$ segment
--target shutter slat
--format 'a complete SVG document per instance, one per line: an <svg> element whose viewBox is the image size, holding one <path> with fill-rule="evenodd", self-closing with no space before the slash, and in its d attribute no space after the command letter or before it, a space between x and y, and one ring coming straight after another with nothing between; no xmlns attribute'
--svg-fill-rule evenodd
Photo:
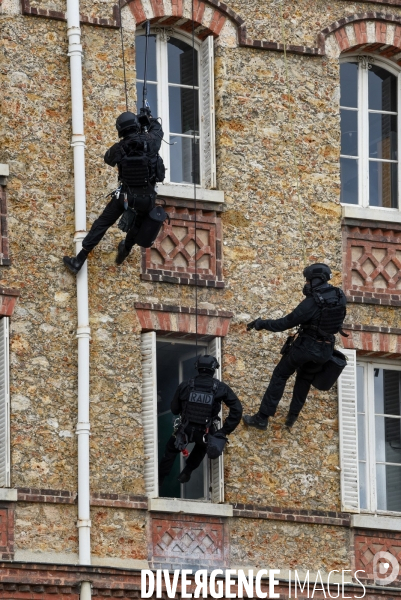
<svg viewBox="0 0 401 600"><path fill-rule="evenodd" d="M211 460L210 476L212 492L211 493L211 499L213 503L220 503L224 502L224 469L223 454L217 459ZM221 351L221 338L217 337L208 344L208 353L216 357L220 365L219 369L216 370L215 377L221 380L221 364L222 360ZM222 419L222 410L219 415Z"/></svg>
<svg viewBox="0 0 401 600"><path fill-rule="evenodd" d="M3 317L0 321L0 487L10 487L10 436L9 381L9 321L8 317Z"/></svg>
<svg viewBox="0 0 401 600"><path fill-rule="evenodd" d="M215 147L215 118L214 95L214 43L213 36L208 36L201 44L200 52L202 81L202 115L203 137L203 188L216 189L216 170Z"/></svg>
<svg viewBox="0 0 401 600"><path fill-rule="evenodd" d="M340 454L341 476L341 502L343 511L359 513L359 486L358 463L358 434L357 425L356 350L351 350L341 349L347 358L347 364L338 381L339 417Z"/></svg>
<svg viewBox="0 0 401 600"><path fill-rule="evenodd" d="M157 418L157 396L156 373L156 332L147 332L142 334L141 343L142 365L142 421L143 427L144 449L146 460L144 466L145 486L146 492L148 497L158 497L158 456L156 430Z"/></svg>

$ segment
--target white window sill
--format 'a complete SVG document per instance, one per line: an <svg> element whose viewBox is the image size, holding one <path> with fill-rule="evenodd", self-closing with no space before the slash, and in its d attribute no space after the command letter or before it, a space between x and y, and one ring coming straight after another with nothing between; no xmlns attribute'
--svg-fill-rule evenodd
<svg viewBox="0 0 401 600"><path fill-rule="evenodd" d="M370 529L387 530L401 532L401 515L397 517L378 515L356 514L351 516L351 527L354 528L358 527L359 528Z"/></svg>
<svg viewBox="0 0 401 600"><path fill-rule="evenodd" d="M151 511L200 515L216 516L221 517L233 517L233 509L232 505L226 504L216 504L193 500L185 500L169 498L148 498L148 510Z"/></svg>
<svg viewBox="0 0 401 600"><path fill-rule="evenodd" d="M8 177L9 175L9 165L7 164L0 164L0 176L4 177Z"/></svg>
<svg viewBox="0 0 401 600"><path fill-rule="evenodd" d="M17 500L17 489L7 488L0 488L0 501L9 501L16 502Z"/></svg>
<svg viewBox="0 0 401 600"><path fill-rule="evenodd" d="M158 183L156 188L157 192L160 196L184 199L190 200L194 200L194 186L192 185L167 183L169 184L162 184ZM200 188L196 187L196 199L200 201L224 203L224 192L219 190L213 190Z"/></svg>
<svg viewBox="0 0 401 600"><path fill-rule="evenodd" d="M363 207L358 205L342 204L342 218L351 218L365 220L371 220L388 222L393 223L401 223L401 211L397 209L390 209L379 207Z"/></svg>

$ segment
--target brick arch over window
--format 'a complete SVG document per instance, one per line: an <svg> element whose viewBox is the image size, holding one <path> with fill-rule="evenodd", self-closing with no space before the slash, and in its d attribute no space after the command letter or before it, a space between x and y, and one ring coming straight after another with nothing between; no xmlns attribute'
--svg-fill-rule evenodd
<svg viewBox="0 0 401 600"><path fill-rule="evenodd" d="M126 3L129 7L138 25L149 19L152 25L159 24L164 27L174 26L187 32L192 32L192 0L172 0L168 2L165 0L127 0ZM202 40L210 35L217 37L225 24L228 18L239 28L239 39L241 40L245 32L244 20L240 17L231 9L217 0L194 0L194 14L195 32L198 38Z"/></svg>
<svg viewBox="0 0 401 600"><path fill-rule="evenodd" d="M390 59L397 64L401 65L401 16L372 12L367 12L362 14L354 14L335 22L323 30L319 35L319 45L320 53L336 58L342 53L359 51L365 53L373 53Z"/></svg>

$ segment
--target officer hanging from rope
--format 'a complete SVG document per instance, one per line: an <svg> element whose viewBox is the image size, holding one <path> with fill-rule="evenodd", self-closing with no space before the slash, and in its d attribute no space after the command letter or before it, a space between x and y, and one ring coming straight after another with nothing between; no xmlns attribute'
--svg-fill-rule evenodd
<svg viewBox="0 0 401 600"><path fill-rule="evenodd" d="M159 490L164 480L168 476L179 453L185 450L189 443L194 442L195 444L178 479L181 484L189 481L193 471L200 466L206 454L210 458L214 459L221 455L227 440L226 436L233 432L241 420L242 412L242 406L237 396L229 386L214 377L214 372L219 366L217 359L210 355L198 356L195 364L198 374L194 379L183 381L178 387L171 403L171 410L174 415L179 415L173 434L167 443L164 455L159 465ZM222 426L218 417L222 401L229 409L229 413Z"/></svg>
<svg viewBox="0 0 401 600"><path fill-rule="evenodd" d="M331 270L326 264L317 263L304 268L303 275L307 279L302 292L306 297L291 313L280 319L257 319L248 324L247 330L267 330L273 332L279 332L298 326L298 334L289 336L281 352L283 356L276 366L257 413L253 415L244 415L243 420L246 425L262 430L267 430L269 417L273 417L284 392L286 383L290 376L297 372L291 403L285 424L290 428L294 425L304 405L311 385L321 390L329 390L334 384L346 363L345 357L341 352L334 350L335 334L339 333L347 337L342 328L346 312L346 298L342 290L329 284L331 277Z"/></svg>
<svg viewBox="0 0 401 600"><path fill-rule="evenodd" d="M108 149L103 159L108 166L118 166L119 187L111 195L111 199L100 216L95 221L82 243L82 248L76 257L64 257L63 262L74 275L79 272L86 260L90 251L99 243L109 228L121 217L118 226L122 231L127 233L126 238L119 243L116 259L118 265L122 264L129 254L134 244L149 248L156 238L167 215L162 207L155 204L156 195L155 184L164 180L165 170L162 158L158 155L163 137L163 131L160 122L151 116L151 110L147 101L147 57L148 39L150 32L150 24L148 20L144 25L146 34L145 67L143 94L143 105L138 115L128 111L128 102L126 94L127 111L121 114L115 122L120 141Z"/></svg>

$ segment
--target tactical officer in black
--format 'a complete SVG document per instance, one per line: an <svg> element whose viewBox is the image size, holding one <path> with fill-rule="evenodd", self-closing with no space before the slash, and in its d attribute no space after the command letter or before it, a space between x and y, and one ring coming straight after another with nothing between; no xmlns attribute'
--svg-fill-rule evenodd
<svg viewBox="0 0 401 600"><path fill-rule="evenodd" d="M286 427L292 427L304 405L314 376L332 356L335 342L334 334L339 332L343 335L342 327L346 312L346 298L342 290L327 283L331 276L330 268L326 264L316 263L304 269L303 274L307 281L302 291L306 297L291 313L284 317L276 320L259 318L249 324L246 329L266 330L276 332L287 330L299 326L298 335L289 337L282 350L283 356L275 368L270 382L262 400L259 410L255 415L244 415L243 419L246 424L266 431L269 417L274 415L285 388L288 378L297 371L292 399L286 421Z"/></svg>
<svg viewBox="0 0 401 600"><path fill-rule="evenodd" d="M124 212L123 223L118 226L128 232L126 238L119 243L116 263L121 264L130 253L145 217L152 209L155 204L156 193L155 188L156 182L164 180L164 167L162 159L158 154L163 136L163 131L160 122L149 115L147 127L141 126L137 115L131 112L124 112L116 119L116 127L121 140L113 145L105 154L104 159L105 163L113 167L118 166L120 186L118 190L112 194L111 199L100 216L95 220L89 232L82 242L82 249L75 258L66 256L62 259L64 263L74 275L79 272L86 260L89 253L101 240L106 232Z"/></svg>
<svg viewBox="0 0 401 600"><path fill-rule="evenodd" d="M189 481L192 473L201 463L207 452L207 442L208 434L216 435L224 439L226 435L232 433L239 423L242 415L242 405L238 398L228 385L213 377L215 369L219 367L219 363L215 357L209 355L199 356L195 365L199 374L192 380L183 381L178 387L171 404L171 410L174 415L180 415L182 421L167 443L164 456L159 465L159 489L166 476L170 473L177 455L185 448L188 443L196 442L178 479L182 484ZM218 417L221 407L221 401L229 408L229 413L222 427L218 428Z"/></svg>

